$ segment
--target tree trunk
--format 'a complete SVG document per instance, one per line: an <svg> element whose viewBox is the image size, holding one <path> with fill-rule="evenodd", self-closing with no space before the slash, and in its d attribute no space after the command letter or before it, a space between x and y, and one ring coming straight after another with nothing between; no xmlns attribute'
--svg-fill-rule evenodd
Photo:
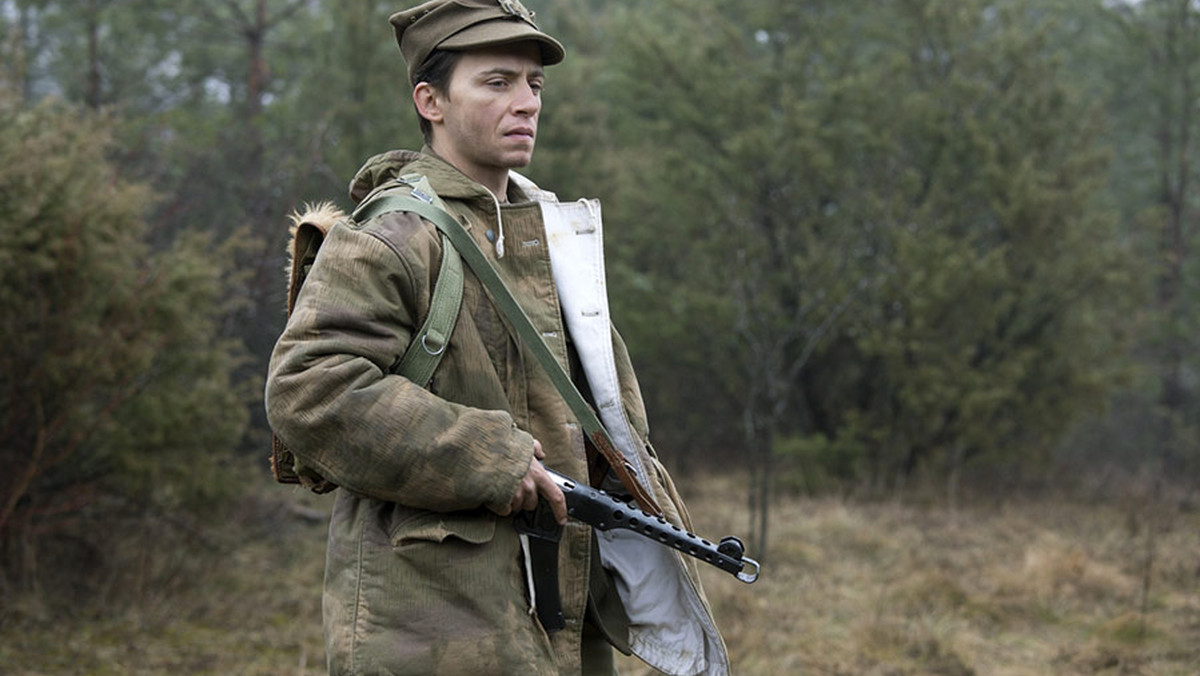
<svg viewBox="0 0 1200 676"><path fill-rule="evenodd" d="M772 462L774 439L774 435L771 429L774 425L769 425L764 437L761 452L761 467L757 489L759 505L758 523L755 538L757 545L756 552L757 558L760 563L767 560L771 496Z"/></svg>
<svg viewBox="0 0 1200 676"><path fill-rule="evenodd" d="M955 518L958 514L960 503L961 472L966 450L961 442L955 442L952 447L948 450L949 462L947 485L947 498L948 506L951 516Z"/></svg>
<svg viewBox="0 0 1200 676"><path fill-rule="evenodd" d="M102 82L99 49L99 39L101 7L98 0L88 0L86 12L87 54L86 79L84 99L87 107L92 110L99 110L102 100Z"/></svg>
<svg viewBox="0 0 1200 676"><path fill-rule="evenodd" d="M269 74L264 48L268 25L266 0L255 0L253 24L246 26L244 33L247 51L247 90L243 126L247 144L247 169L250 176L259 176L262 165L264 150L261 128L261 118L264 106L264 100Z"/></svg>
<svg viewBox="0 0 1200 676"><path fill-rule="evenodd" d="M1189 226L1187 205L1191 197L1191 133L1197 111L1192 70L1198 47L1195 32L1197 17L1188 0L1180 0L1173 8L1179 13L1168 17L1158 65L1167 76L1166 86L1161 87L1158 104L1157 137L1159 152L1160 203L1166 215L1159 248L1164 267L1159 279L1157 293L1159 309L1167 325L1161 353L1161 369L1162 379L1159 403L1161 410L1159 449L1164 471L1169 473L1178 469L1177 422L1185 412L1187 394L1184 382L1184 365L1187 345L1180 329L1184 319L1184 277L1190 255L1188 243L1194 234Z"/></svg>

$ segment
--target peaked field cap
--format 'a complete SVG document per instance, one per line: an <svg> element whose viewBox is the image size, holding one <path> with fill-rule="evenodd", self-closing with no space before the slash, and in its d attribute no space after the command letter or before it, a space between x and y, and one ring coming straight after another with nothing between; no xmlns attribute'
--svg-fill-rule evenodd
<svg viewBox="0 0 1200 676"><path fill-rule="evenodd" d="M410 9L395 13L388 18L394 29L397 41L411 77L434 49L454 51L533 40L541 49L543 65L552 65L563 61L565 50L559 42L539 29L534 20L534 13L525 8L519 0L430 0Z"/></svg>

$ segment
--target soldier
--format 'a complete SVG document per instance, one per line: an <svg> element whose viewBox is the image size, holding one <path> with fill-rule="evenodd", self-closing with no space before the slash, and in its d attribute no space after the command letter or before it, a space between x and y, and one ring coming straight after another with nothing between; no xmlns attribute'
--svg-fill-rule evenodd
<svg viewBox="0 0 1200 676"><path fill-rule="evenodd" d="M615 674L613 646L669 674L728 674L728 659L698 579L695 561L630 533L600 533L567 518L562 494L542 467L625 491L594 452L556 388L472 274L466 274L458 320L428 388L393 372L429 309L443 245L433 225L412 213L395 211L330 230L271 357L266 393L269 421L303 470L340 485L331 517L323 607L329 670L332 675ZM643 402L624 344L610 323L604 287L599 204L592 200L562 203L513 171L530 163L536 141L547 67L564 59L563 45L537 27L532 13L515 0L434 0L391 16L427 144L419 152L391 151L370 159L350 184L356 203L400 176L420 176L481 247L554 354L603 419L634 481L654 498L667 520L690 530L685 509L650 445ZM535 614L537 585L511 516L547 503L563 529L558 555L561 608L566 628L548 631Z"/></svg>

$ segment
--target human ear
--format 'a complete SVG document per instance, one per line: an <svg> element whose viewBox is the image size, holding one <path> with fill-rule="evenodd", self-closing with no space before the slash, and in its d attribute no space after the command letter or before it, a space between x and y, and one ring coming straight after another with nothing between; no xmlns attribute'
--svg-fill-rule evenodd
<svg viewBox="0 0 1200 676"><path fill-rule="evenodd" d="M426 82L421 82L414 88L412 93L414 104L419 115L432 123L441 122L444 118L444 113L442 109L442 95L436 88Z"/></svg>

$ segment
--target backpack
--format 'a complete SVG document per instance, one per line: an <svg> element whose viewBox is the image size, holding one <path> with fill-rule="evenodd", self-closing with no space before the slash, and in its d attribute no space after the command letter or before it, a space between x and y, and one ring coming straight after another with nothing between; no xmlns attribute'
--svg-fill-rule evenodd
<svg viewBox="0 0 1200 676"><path fill-rule="evenodd" d="M445 213L444 205L424 177L412 175L382 185L362 200L351 215L347 216L328 202L310 207L302 214L295 212L291 215L288 276L287 316L291 316L299 293L328 231L334 226L365 222L378 215L395 211L409 211L425 217L432 215L431 209ZM461 304L463 277L461 257L442 233L442 262L426 319L392 372L405 377L423 387L427 386L448 345ZM338 486L302 464L273 432L270 465L274 479L281 484L298 484L320 495L334 490Z"/></svg>

